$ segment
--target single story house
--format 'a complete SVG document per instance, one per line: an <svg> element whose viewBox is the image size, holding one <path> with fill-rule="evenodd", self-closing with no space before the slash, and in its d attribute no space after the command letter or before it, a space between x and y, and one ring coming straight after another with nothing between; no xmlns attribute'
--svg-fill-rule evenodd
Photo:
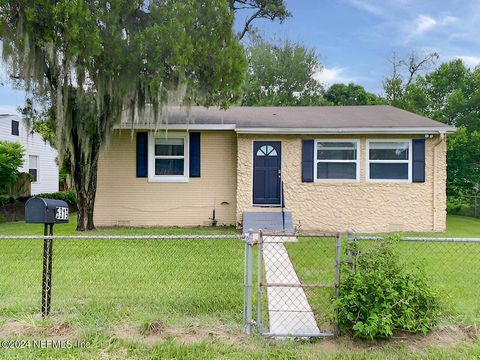
<svg viewBox="0 0 480 360"><path fill-rule="evenodd" d="M111 142L100 156L95 221L98 226L193 226L210 224L213 218L220 224L241 226L245 213L277 213L282 211L282 203L291 216L294 226L303 230L333 231L351 229L358 232L411 231L444 231L446 224L446 134L454 132L454 127L390 106L347 106L343 107L233 107L227 110L193 107L189 109L169 108L161 125L147 121L123 122L115 129Z"/></svg>
<svg viewBox="0 0 480 360"><path fill-rule="evenodd" d="M18 171L32 174L31 193L33 195L44 193L59 192L59 169L56 161L57 155L57 151L46 142L40 134L31 132L24 124L19 116L8 114L0 114L0 140L20 143L25 149L24 163Z"/></svg>

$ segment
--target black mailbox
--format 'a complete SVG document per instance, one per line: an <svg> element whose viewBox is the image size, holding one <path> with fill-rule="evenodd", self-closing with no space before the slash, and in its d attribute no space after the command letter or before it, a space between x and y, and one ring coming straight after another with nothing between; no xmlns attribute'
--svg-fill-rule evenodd
<svg viewBox="0 0 480 360"><path fill-rule="evenodd" d="M69 217L69 211L68 204L64 201L60 200L32 197L26 202L25 209L25 222L28 223L54 224L61 223L68 223Z"/></svg>

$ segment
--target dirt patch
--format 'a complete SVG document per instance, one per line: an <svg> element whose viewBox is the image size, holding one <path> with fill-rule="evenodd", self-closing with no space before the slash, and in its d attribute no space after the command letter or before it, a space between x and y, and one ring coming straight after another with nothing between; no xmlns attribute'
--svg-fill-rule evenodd
<svg viewBox="0 0 480 360"><path fill-rule="evenodd" d="M430 348L442 348L448 350L453 350L457 347L466 344L473 343L478 340L479 334L476 326L459 326L450 325L440 327L426 335L403 333L396 333L393 339L369 341L355 339L349 336L343 336L336 338L319 340L315 342L302 344L299 350L308 355L318 353L318 358L323 354L335 355L345 353L360 354L370 352L381 354L388 349L403 349L412 354L424 354ZM111 337L126 341L138 342L150 346L167 339L172 339L179 344L190 345L205 341L222 343L254 351L267 342L283 343L283 340L262 340L255 336L251 337L241 333L239 329L226 325L218 324L207 327L200 324L196 324L185 326L166 326L162 320L155 320L143 326L135 326L127 323L112 330ZM21 320L9 320L0 325L0 339L10 339L15 337L47 339L70 340L79 338L80 330L62 322L51 324L46 324Z"/></svg>
<svg viewBox="0 0 480 360"><path fill-rule="evenodd" d="M21 323L23 322L17 321L6 321L5 323L1 324L0 325L0 339L7 339L13 336L24 336L26 333L26 328L24 324Z"/></svg>
<svg viewBox="0 0 480 360"><path fill-rule="evenodd" d="M241 333L239 333L226 326L216 326L208 327L200 326L178 327L166 327L162 321L156 319L157 324L152 326L157 331L145 331L144 326L138 327L127 324L115 330L113 336L123 340L138 341L148 345L151 345L159 341L169 338L174 338L179 343L189 345L201 342L206 340L219 341L226 343L233 343L237 344L241 343L248 344L249 337Z"/></svg>
<svg viewBox="0 0 480 360"><path fill-rule="evenodd" d="M0 339L6 339L14 337L32 337L48 339L68 340L78 338L78 330L65 323L43 325L43 324L28 323L20 320L13 320L7 321L0 327Z"/></svg>
<svg viewBox="0 0 480 360"><path fill-rule="evenodd" d="M325 339L313 345L315 349L323 352L330 353L351 352L355 353L364 352L380 352L386 348L404 348L410 353L423 353L430 348L437 348L452 349L463 344L475 342L478 337L477 329L473 326L444 326L433 331L425 335L420 334L402 333L396 333L390 340L381 340L367 341L353 338L349 336L344 336L333 339Z"/></svg>
<svg viewBox="0 0 480 360"><path fill-rule="evenodd" d="M477 329L472 326L444 326L426 335L406 333L397 333L393 338L386 340L367 341L353 338L349 336L344 336L337 338L319 340L311 344L305 344L304 350L309 352L329 354L354 353L376 352L381 353L387 349L405 349L408 353L422 354L430 348L436 348L453 349L463 344L475 342L478 337ZM123 340L140 342L146 345L151 345L171 337L179 344L190 345L204 341L216 341L250 350L256 350L262 341L237 332L231 328L221 325L210 327L193 326L189 327L163 327L161 331L154 334L142 334L141 327L136 327L129 324L115 330L113 336ZM272 339L263 341L280 342L284 341Z"/></svg>

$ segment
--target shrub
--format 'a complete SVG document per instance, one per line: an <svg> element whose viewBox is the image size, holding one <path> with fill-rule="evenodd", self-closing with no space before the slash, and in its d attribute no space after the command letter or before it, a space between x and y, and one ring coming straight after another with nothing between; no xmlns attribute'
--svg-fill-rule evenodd
<svg viewBox="0 0 480 360"><path fill-rule="evenodd" d="M72 206L76 206L77 205L77 201L76 194L74 191L66 191L62 192L48 193L42 193L35 196L40 197L54 199L61 200L65 201Z"/></svg>
<svg viewBox="0 0 480 360"><path fill-rule="evenodd" d="M14 182L18 175L18 170L22 165L24 161L25 150L21 144L14 142L4 141L0 141L0 193L4 193L6 188Z"/></svg>
<svg viewBox="0 0 480 360"><path fill-rule="evenodd" d="M0 196L0 206L4 206L11 202L13 202L17 199L13 196L3 194L1 195Z"/></svg>
<svg viewBox="0 0 480 360"><path fill-rule="evenodd" d="M465 198L461 197L457 197L449 196L447 199L447 213L450 214L463 214L468 212L468 211L471 207L470 203Z"/></svg>
<svg viewBox="0 0 480 360"><path fill-rule="evenodd" d="M342 284L340 295L335 301L339 324L342 329L353 332L355 336L369 339L391 337L395 330L403 330L426 333L436 324L440 312L438 298L428 283L424 272L420 269L399 261L399 257L394 245L399 239L392 237L388 239L377 242L370 248L363 252L354 251L354 264L342 268Z"/></svg>

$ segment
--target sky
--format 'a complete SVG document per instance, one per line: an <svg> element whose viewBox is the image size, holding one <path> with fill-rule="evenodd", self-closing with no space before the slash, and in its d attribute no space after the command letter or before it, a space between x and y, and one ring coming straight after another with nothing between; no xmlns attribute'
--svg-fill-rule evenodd
<svg viewBox="0 0 480 360"><path fill-rule="evenodd" d="M467 65L473 67L480 63L480 0L286 0L288 8L293 16L282 24L265 20L256 21L255 25L266 39L288 39L315 49L325 69L315 76L327 86L338 82L345 83L354 82L364 86L367 90L378 94L382 94L382 80L390 71L389 61L394 51L398 56L403 57L414 51L420 55L434 51L440 54L439 63L461 57ZM15 113L17 108L24 104L24 92L14 90L7 84L0 87L0 113ZM240 12L236 19L236 27L238 30L248 14ZM0 80L5 80L5 73L0 70Z"/></svg>
<svg viewBox="0 0 480 360"><path fill-rule="evenodd" d="M368 90L377 94L382 94L382 80L389 73L391 66L389 60L394 52L400 57L404 57L413 51L420 55L438 51L440 56L439 63L461 57L468 66L473 67L480 63L480 0L286 0L288 8L293 16L282 24L261 20L255 23L263 37L267 39L288 39L314 49L318 55L324 67L323 71L317 75L318 79L327 86L337 82L344 83L354 82L364 86ZM247 14L238 14L235 27L239 28Z"/></svg>

